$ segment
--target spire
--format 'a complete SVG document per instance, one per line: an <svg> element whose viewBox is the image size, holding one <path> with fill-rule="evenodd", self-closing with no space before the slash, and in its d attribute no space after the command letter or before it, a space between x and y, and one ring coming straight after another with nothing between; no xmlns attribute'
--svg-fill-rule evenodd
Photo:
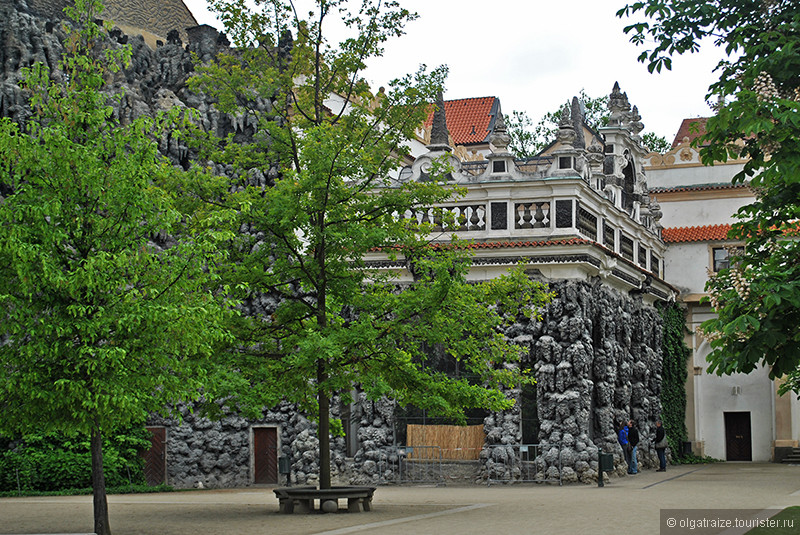
<svg viewBox="0 0 800 535"><path fill-rule="evenodd" d="M571 116L573 127L575 131L576 137L574 145L576 148L583 149L585 148L585 140L583 130L585 112L583 103L579 100L577 96L574 96L571 105Z"/></svg>
<svg viewBox="0 0 800 535"><path fill-rule="evenodd" d="M452 150L448 143L449 139L449 133L447 128L446 117L443 95L442 91L439 91L435 104L432 124L431 129L430 143L427 147L429 151L446 151L448 152Z"/></svg>

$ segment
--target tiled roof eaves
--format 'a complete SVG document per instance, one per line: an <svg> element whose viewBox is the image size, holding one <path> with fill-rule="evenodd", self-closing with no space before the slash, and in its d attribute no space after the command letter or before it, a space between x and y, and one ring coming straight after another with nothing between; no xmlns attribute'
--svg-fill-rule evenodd
<svg viewBox="0 0 800 535"><path fill-rule="evenodd" d="M664 228L662 232L663 240L667 243L683 243L709 241L723 241L728 240L728 233L731 228L731 224L719 224L717 225L711 225L687 227L680 227Z"/></svg>

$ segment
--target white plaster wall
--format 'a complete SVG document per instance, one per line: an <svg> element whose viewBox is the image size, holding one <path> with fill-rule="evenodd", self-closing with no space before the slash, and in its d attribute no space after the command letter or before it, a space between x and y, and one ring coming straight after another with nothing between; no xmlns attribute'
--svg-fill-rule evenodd
<svg viewBox="0 0 800 535"><path fill-rule="evenodd" d="M710 184L730 183L735 174L742 170L744 164L720 164L713 166L703 166L695 165L683 167L675 167L667 169L654 167L646 169L647 183L649 188L662 187L667 188L691 185Z"/></svg>
<svg viewBox="0 0 800 535"><path fill-rule="evenodd" d="M723 198L672 202L659 200L663 214L661 224L664 228L698 226L734 223L736 219L732 216L743 206L752 202L753 198L748 197Z"/></svg>
<svg viewBox="0 0 800 535"><path fill-rule="evenodd" d="M736 374L728 376L721 376L705 373L708 366L705 358L709 351L708 344L703 344L695 355L695 365L703 367L703 374L695 376L695 392L699 434L698 439L705 442L705 455L724 460L726 455L724 412L749 412L751 421L752 458L753 462L769 462L771 458L771 450L774 433L774 410L772 396L772 382L768 376L768 368L761 367L749 374ZM733 387L741 387L741 394L733 395Z"/></svg>
<svg viewBox="0 0 800 535"><path fill-rule="evenodd" d="M683 243L670 244L665 254L664 269L665 280L679 289L683 295L701 293L705 292L704 287L707 280L707 269L710 263L709 251L707 242L689 242Z"/></svg>

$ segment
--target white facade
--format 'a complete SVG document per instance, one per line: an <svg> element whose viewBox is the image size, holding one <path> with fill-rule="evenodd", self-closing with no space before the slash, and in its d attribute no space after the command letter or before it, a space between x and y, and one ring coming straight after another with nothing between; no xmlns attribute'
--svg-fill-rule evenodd
<svg viewBox="0 0 800 535"><path fill-rule="evenodd" d="M720 376L708 373L709 343L696 332L702 322L715 316L709 305L701 303L710 271L714 269L714 251L739 244L726 238L728 226L736 221L734 215L739 208L755 200L748 187L731 185L731 179L743 169L744 161L735 161L703 167L697 150L690 147L686 138L683 143L665 155L652 154L648 156L647 171L650 194L658 200L663 214L664 236L668 246L665 254L664 279L680 291L679 299L687 305L687 344L693 352L688 366L686 423L694 453L724 460L743 460L762 461L779 460L791 448L797 446L800 435L800 405L793 395L776 396L777 384L768 378L768 368L760 368L751 373Z"/></svg>

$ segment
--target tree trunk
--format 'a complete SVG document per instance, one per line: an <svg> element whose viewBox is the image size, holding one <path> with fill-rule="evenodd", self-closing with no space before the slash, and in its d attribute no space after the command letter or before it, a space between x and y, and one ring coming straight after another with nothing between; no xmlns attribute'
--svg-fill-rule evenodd
<svg viewBox="0 0 800 535"><path fill-rule="evenodd" d="M324 368L324 362L320 361L318 365L317 381L318 387L319 419L318 431L320 462L320 470L319 489L331 489L330 440L330 400L323 387L327 377Z"/></svg>
<svg viewBox="0 0 800 535"><path fill-rule="evenodd" d="M93 495L94 517L94 533L97 535L111 535L108 513L103 463L103 453L102 449L103 437L100 429L97 425L92 431L91 442L92 479Z"/></svg>

